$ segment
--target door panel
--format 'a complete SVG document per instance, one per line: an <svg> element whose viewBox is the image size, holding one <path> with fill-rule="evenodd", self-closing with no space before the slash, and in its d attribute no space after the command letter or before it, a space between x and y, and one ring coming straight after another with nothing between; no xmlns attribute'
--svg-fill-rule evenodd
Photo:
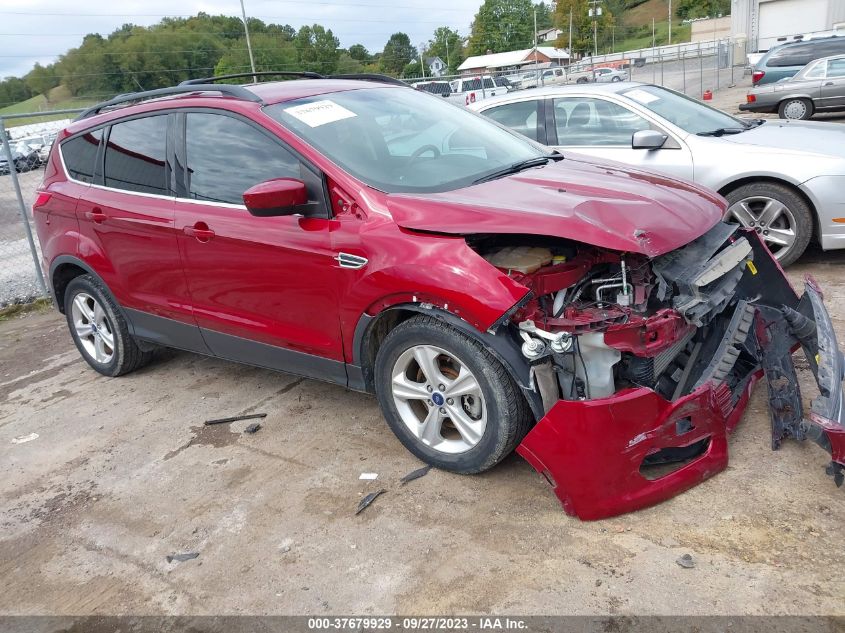
<svg viewBox="0 0 845 633"><path fill-rule="evenodd" d="M817 107L822 108L845 108L845 58L829 60L827 63L827 77L822 82L820 93L820 98L816 103Z"/></svg>
<svg viewBox="0 0 845 633"><path fill-rule="evenodd" d="M168 195L166 160L166 146L167 114L135 119L114 124L107 135L102 174L96 173L93 183L75 209L81 226L80 254L102 277L122 306L144 312L193 324L175 231L173 198Z"/></svg>
<svg viewBox="0 0 845 633"><path fill-rule="evenodd" d="M550 99L546 110L551 112L552 129L547 131L549 143L561 148L584 154L628 164L640 168L652 170L674 177L692 180L694 176L692 154L684 143L670 136L665 147L657 150L632 150L631 141L634 132L651 128L667 133L636 113L621 105L601 98L580 96Z"/></svg>
<svg viewBox="0 0 845 633"><path fill-rule="evenodd" d="M209 112L189 112L185 119L186 141L181 161L177 159L177 173L185 173L184 197L175 201L178 238L196 321L202 329L214 332L205 337L213 352L219 356L312 375L306 368L296 366L295 357L280 351L278 364L265 361L273 351L257 353L252 345L238 345L231 336L337 361L343 361L335 285L336 263L330 241L331 220L324 217L281 216L263 218L251 216L242 203L242 193L249 187L272 178L298 178L306 181L310 200L323 216L322 180L279 141L261 129L238 118ZM311 361L302 357L304 366Z"/></svg>

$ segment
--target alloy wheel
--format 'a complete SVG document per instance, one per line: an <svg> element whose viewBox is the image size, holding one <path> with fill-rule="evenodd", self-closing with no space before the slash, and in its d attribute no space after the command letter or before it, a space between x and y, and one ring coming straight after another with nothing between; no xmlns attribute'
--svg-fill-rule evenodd
<svg viewBox="0 0 845 633"><path fill-rule="evenodd" d="M804 119L807 114L807 104L803 101L799 100L795 100L790 102L783 108L784 117L787 119Z"/></svg>
<svg viewBox="0 0 845 633"><path fill-rule="evenodd" d="M792 212L785 204L774 198L760 195L743 198L730 206L725 215L724 220L738 222L743 226L754 230L758 233L776 258L780 259L784 257L796 241L796 221Z"/></svg>
<svg viewBox="0 0 845 633"><path fill-rule="evenodd" d="M480 384L466 364L446 350L432 345L418 345L408 349L398 357L391 373L391 389L394 402L402 421L418 440L432 449L449 454L463 453L477 445L483 437L487 422L487 408Z"/></svg>
<svg viewBox="0 0 845 633"><path fill-rule="evenodd" d="M81 291L74 297L71 308L72 323L77 336L85 353L98 363L106 365L111 361L115 354L114 331L106 312L98 301L92 296Z"/></svg>

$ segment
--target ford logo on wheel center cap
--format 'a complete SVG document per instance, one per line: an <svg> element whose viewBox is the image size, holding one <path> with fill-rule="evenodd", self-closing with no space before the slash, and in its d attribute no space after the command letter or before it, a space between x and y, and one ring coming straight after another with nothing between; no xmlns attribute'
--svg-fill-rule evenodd
<svg viewBox="0 0 845 633"><path fill-rule="evenodd" d="M432 400L436 406L442 406L444 403L444 398L442 394L438 392L436 392L432 394Z"/></svg>

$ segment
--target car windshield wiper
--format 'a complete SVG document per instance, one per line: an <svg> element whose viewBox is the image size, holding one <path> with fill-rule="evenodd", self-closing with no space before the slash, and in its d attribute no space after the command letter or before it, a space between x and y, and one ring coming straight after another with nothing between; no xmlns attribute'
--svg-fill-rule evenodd
<svg viewBox="0 0 845 633"><path fill-rule="evenodd" d="M556 150L549 154L520 161L485 175L473 181L473 184L478 184L503 177L512 174L514 174L529 168L545 165L551 160L556 161L564 158L563 154Z"/></svg>
<svg viewBox="0 0 845 633"><path fill-rule="evenodd" d="M747 130L751 126L746 126L742 127L728 127L718 128L714 130L701 132L697 133L698 136L709 136L720 137L724 135L735 134L741 133Z"/></svg>

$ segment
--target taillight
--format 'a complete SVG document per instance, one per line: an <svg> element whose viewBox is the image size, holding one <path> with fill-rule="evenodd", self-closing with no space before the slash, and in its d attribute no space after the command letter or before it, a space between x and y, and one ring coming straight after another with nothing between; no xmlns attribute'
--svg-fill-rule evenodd
<svg viewBox="0 0 845 633"><path fill-rule="evenodd" d="M765 76L765 71L755 70L752 74L752 83L756 84L757 83Z"/></svg>
<svg viewBox="0 0 845 633"><path fill-rule="evenodd" d="M747 103L752 103L756 102L756 95L752 94L747 94Z"/></svg>
<svg viewBox="0 0 845 633"><path fill-rule="evenodd" d="M31 208L35 209L45 205L51 198L51 194L48 192L39 192L37 197Z"/></svg>

